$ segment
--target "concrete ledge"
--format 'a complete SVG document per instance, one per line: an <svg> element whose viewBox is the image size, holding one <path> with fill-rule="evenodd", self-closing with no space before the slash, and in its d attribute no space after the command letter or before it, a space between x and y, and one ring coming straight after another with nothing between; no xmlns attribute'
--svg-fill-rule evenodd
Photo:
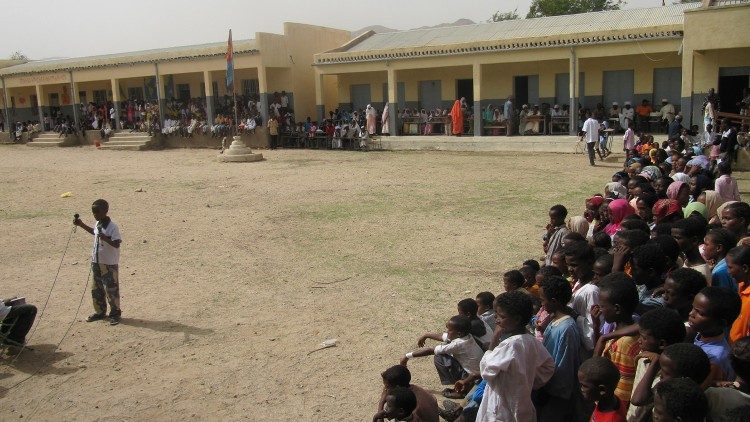
<svg viewBox="0 0 750 422"><path fill-rule="evenodd" d="M166 148L199 148L220 149L222 138L213 138L209 135L195 135L191 138L183 138L178 135L173 135L168 137L160 136L160 143ZM245 134L241 135L243 141L249 148L268 148L270 144L270 137L265 127L258 127L254 134ZM232 136L228 136L226 146L228 148L232 141Z"/></svg>
<svg viewBox="0 0 750 422"><path fill-rule="evenodd" d="M578 140L577 136L522 136L508 137L504 136L488 137L475 137L421 136L385 136L380 138L383 149L398 150L432 150L455 151L494 151L517 152L542 152L573 153Z"/></svg>

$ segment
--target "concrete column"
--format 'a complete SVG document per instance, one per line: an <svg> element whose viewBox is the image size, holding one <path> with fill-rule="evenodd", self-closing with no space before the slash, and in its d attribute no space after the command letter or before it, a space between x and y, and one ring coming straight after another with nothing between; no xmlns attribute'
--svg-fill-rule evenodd
<svg viewBox="0 0 750 422"><path fill-rule="evenodd" d="M483 132L482 128L483 124L482 107L481 101L482 95L482 65L478 63L473 63L473 92L474 100L473 104L474 120L474 136L483 136Z"/></svg>
<svg viewBox="0 0 750 422"><path fill-rule="evenodd" d="M157 95L159 107L159 117L160 127L163 128L164 124L165 103L164 96L165 95L164 88L164 84L162 78L159 73L158 63L154 63L155 69L155 79L157 91Z"/></svg>
<svg viewBox="0 0 750 422"><path fill-rule="evenodd" d="M120 97L119 83L118 79L113 78L111 81L111 89L113 93L113 107L115 111L115 121L110 123L110 125L113 125L113 130L118 130L121 128L120 123L120 103L122 100ZM110 115L107 115L108 120ZM109 113L109 110L106 111Z"/></svg>
<svg viewBox="0 0 750 422"><path fill-rule="evenodd" d="M579 61L574 48L570 48L569 71L569 93L570 97L569 108L569 134L573 136L577 135L578 131L578 124L577 119L578 117L577 98L579 83Z"/></svg>
<svg viewBox="0 0 750 422"><path fill-rule="evenodd" d="M395 136L399 135L399 129L397 126L398 119L397 118L397 89L398 83L395 69L389 67L387 71L387 80L389 112L389 123L390 135Z"/></svg>
<svg viewBox="0 0 750 422"><path fill-rule="evenodd" d="M7 89L5 83L4 78L0 78L1 83L2 81L3 97L3 106L5 125L4 129L5 129L10 133L11 131L10 126L11 128L10 116L8 106L8 98Z"/></svg>
<svg viewBox="0 0 750 422"><path fill-rule="evenodd" d="M203 74L205 89L206 113L207 122L211 125L213 125L214 119L214 100L213 83L212 76L210 71L204 71Z"/></svg>
<svg viewBox="0 0 750 422"><path fill-rule="evenodd" d="M700 54L693 51L683 51L682 58L682 71L681 94L680 103L684 126L689 127L694 122L702 122L701 116L694 116L693 104L694 88L694 84L695 54ZM699 127L704 130L702 123L699 123ZM654 103L661 100L655 98ZM671 99L669 101L675 101Z"/></svg>
<svg viewBox="0 0 750 422"><path fill-rule="evenodd" d="M74 121L76 129L80 128L80 124L78 112L78 105L79 101L77 89L77 85L75 84L72 71L69 72L70 79L71 101L73 112Z"/></svg>
<svg viewBox="0 0 750 422"><path fill-rule="evenodd" d="M42 85L36 85L35 87L36 91L37 103L39 116L38 117L40 121L43 121L44 114L43 111L43 105L44 101L43 94L43 89Z"/></svg>
<svg viewBox="0 0 750 422"><path fill-rule="evenodd" d="M267 83L266 66L259 66L257 70L258 72L259 87L259 91L261 107L260 111L263 122L263 126L267 124L269 117L268 89ZM299 115L295 116L299 119L300 117Z"/></svg>
<svg viewBox="0 0 750 422"><path fill-rule="evenodd" d="M316 68L315 81L316 109L318 125L320 126L325 119L325 110L323 94L323 89L324 75Z"/></svg>

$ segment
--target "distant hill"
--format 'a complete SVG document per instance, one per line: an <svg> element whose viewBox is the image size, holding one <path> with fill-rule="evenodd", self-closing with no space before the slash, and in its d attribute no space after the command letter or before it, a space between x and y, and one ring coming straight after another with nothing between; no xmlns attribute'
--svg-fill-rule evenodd
<svg viewBox="0 0 750 422"><path fill-rule="evenodd" d="M394 29L382 26L383 25L371 25L352 32L352 37L356 37L361 35L369 31L373 31L376 33L380 33L399 32L399 30ZM472 25L476 23L471 20L467 19L460 19L452 23L444 23L432 26L425 26L413 29L428 29L445 27L452 26Z"/></svg>

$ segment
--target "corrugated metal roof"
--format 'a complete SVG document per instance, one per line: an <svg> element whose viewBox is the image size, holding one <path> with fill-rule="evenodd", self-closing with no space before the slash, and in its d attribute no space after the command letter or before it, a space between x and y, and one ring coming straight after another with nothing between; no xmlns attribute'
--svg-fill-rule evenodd
<svg viewBox="0 0 750 422"><path fill-rule="evenodd" d="M608 11L540 18L512 20L502 22L406 31L376 34L349 48L346 52L360 52L389 50L403 48L433 47L485 41L523 39L542 37L572 35L664 26L683 24L683 12L688 9L700 7L700 3L691 3L649 8Z"/></svg>
<svg viewBox="0 0 750 422"><path fill-rule="evenodd" d="M76 58L34 61L5 68L0 71L0 75L9 75L72 70L126 64L149 63L161 61L184 59L224 55L227 49L227 42L218 42L198 45L174 47L114 54ZM234 41L234 54L258 51L258 45L255 39Z"/></svg>

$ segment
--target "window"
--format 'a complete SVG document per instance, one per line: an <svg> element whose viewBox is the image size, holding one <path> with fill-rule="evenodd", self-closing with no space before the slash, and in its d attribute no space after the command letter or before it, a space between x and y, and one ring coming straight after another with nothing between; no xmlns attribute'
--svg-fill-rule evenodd
<svg viewBox="0 0 750 422"><path fill-rule="evenodd" d="M191 97L190 92L190 88L189 84L177 84L177 90L178 98L185 101L185 100L189 100Z"/></svg>
<svg viewBox="0 0 750 422"><path fill-rule="evenodd" d="M59 97L58 93L51 93L49 97L50 101L50 106L53 107L59 107L60 105L59 101Z"/></svg>
<svg viewBox="0 0 750 422"><path fill-rule="evenodd" d="M242 94L248 96L259 94L259 83L258 79L243 79L242 82Z"/></svg>
<svg viewBox="0 0 750 422"><path fill-rule="evenodd" d="M143 89L140 87L129 87L127 91L128 93L128 100L143 100Z"/></svg>
<svg viewBox="0 0 750 422"><path fill-rule="evenodd" d="M38 116L39 107L38 106L38 100L36 95L31 95L30 98L30 104L32 111L32 115L34 116Z"/></svg>
<svg viewBox="0 0 750 422"><path fill-rule="evenodd" d="M94 90L93 93L93 102L97 104L106 103L107 101L107 91L105 90Z"/></svg>
<svg viewBox="0 0 750 422"><path fill-rule="evenodd" d="M79 100L81 104L86 104L87 102L87 92L85 91L79 91Z"/></svg>

